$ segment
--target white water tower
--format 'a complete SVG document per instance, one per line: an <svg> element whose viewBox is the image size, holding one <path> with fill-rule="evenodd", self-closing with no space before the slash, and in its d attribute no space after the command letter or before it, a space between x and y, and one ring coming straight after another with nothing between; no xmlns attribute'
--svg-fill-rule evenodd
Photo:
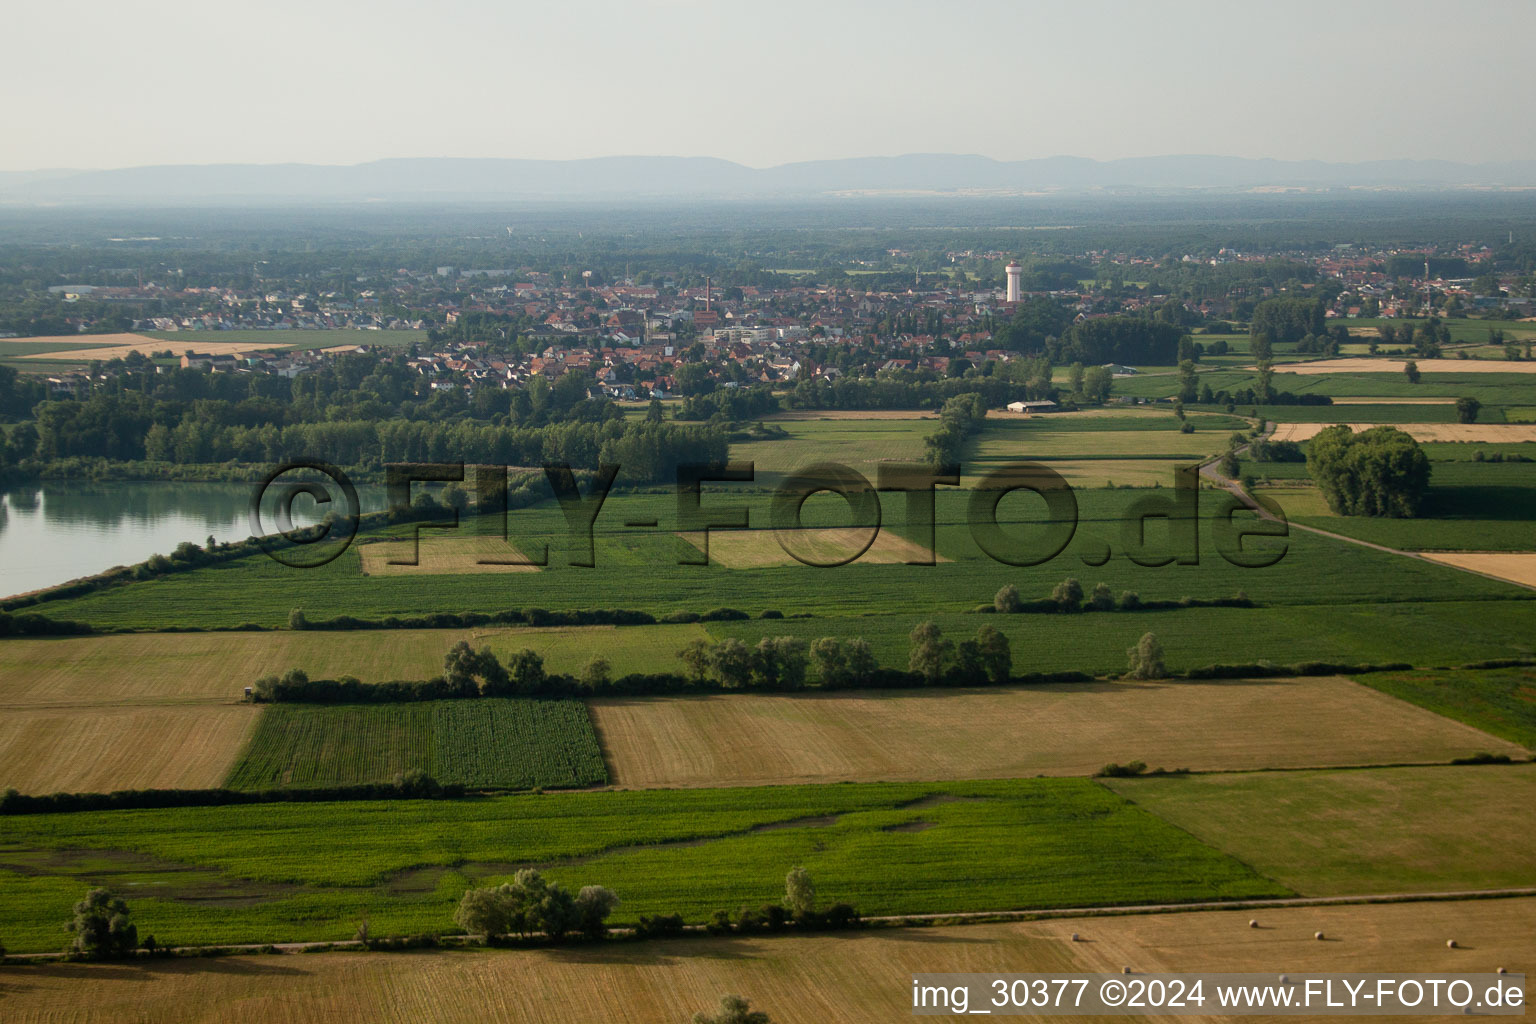
<svg viewBox="0 0 1536 1024"><path fill-rule="evenodd" d="M1022 268L1016 261L1011 261L1005 268L1007 282L1006 291L1006 301L1010 303L1020 302L1022 298Z"/></svg>

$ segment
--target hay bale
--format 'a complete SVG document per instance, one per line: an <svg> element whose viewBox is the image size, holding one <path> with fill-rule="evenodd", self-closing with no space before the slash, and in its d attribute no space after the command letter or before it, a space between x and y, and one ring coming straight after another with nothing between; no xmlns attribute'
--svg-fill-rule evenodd
<svg viewBox="0 0 1536 1024"><path fill-rule="evenodd" d="M1080 941L1079 934L1075 932L1072 932L1069 940L1075 943Z"/></svg>
<svg viewBox="0 0 1536 1024"><path fill-rule="evenodd" d="M1122 969L1122 973L1125 975L1129 975L1133 973L1131 966L1124 966Z"/></svg>
<svg viewBox="0 0 1536 1024"><path fill-rule="evenodd" d="M1259 927L1259 922L1255 919L1250 919L1248 923L1248 928L1255 929Z"/></svg>
<svg viewBox="0 0 1536 1024"><path fill-rule="evenodd" d="M1457 948L1457 941L1454 939L1448 939L1446 943L1447 948L1453 949Z"/></svg>
<svg viewBox="0 0 1536 1024"><path fill-rule="evenodd" d="M1314 938L1319 941L1323 941L1325 938L1325 934L1321 931L1315 932Z"/></svg>

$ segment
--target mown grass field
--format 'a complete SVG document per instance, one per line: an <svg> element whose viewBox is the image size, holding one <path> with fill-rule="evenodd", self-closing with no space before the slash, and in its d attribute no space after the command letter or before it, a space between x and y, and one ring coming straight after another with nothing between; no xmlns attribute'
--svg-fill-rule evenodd
<svg viewBox="0 0 1536 1024"><path fill-rule="evenodd" d="M1037 775L1090 775L1112 760L1202 771L1382 763L1443 762L1489 749L1523 758L1520 748L1338 677L1246 681L1070 684L955 691L864 691L806 695L729 694L680 697L612 698L592 701L592 714L611 762L615 785L630 787L714 786L856 781L1029 777Z"/></svg>
<svg viewBox="0 0 1536 1024"><path fill-rule="evenodd" d="M1536 750L1536 668L1527 666L1498 669L1470 670L1432 670L1404 673L1376 673L1360 676L1358 682L1532 750Z"/></svg>
<svg viewBox="0 0 1536 1024"><path fill-rule="evenodd" d="M1389 768L1352 771L1289 772L1109 780L1106 785L1154 813L1282 883L1310 895L1438 891L1528 886L1536 876L1536 850L1528 840L1536 822L1536 764Z"/></svg>
<svg viewBox="0 0 1536 1024"><path fill-rule="evenodd" d="M70 906L87 886L106 880L132 894L138 927L165 943L348 939L365 913L375 934L451 931L453 909L467 885L508 878L521 866L535 865L566 886L606 884L623 899L614 921L633 922L638 915L677 912L697 922L714 910L777 901L790 866L806 866L823 901L849 900L870 915L1286 895L1288 890L1087 779L1036 780L522 795L449 802L409 801L268 805L8 817L0 854L0 899L6 908L5 943L13 951L58 949Z"/></svg>
<svg viewBox="0 0 1536 1024"><path fill-rule="evenodd" d="M422 770L440 783L491 788L575 787L601 785L609 779L586 706L577 701L489 698L404 704L348 706L274 705L265 711L253 736L224 783L234 789L303 788L389 782L399 773Z"/></svg>
<svg viewBox="0 0 1536 1024"><path fill-rule="evenodd" d="M10 1019L22 1024L67 1020L81 1024L143 1019L205 1024L261 1024L278 1018L296 1024L480 1024L487 1019L541 1021L556 1024L683 1022L697 1011L712 1011L722 993L739 993L778 1024L881 1024L910 1016L910 989L898 980L919 972L1052 973L1184 971L1272 972L1278 963L1298 972L1377 971L1384 964L1407 964L1425 972L1506 969L1516 974L1536 972L1536 900L1510 899L1263 910L1261 929L1247 928L1251 911L1213 911L910 929L880 929L848 935L700 937L590 948L409 954L336 953L301 956L155 961L129 966L84 964L0 969L0 994ZM1447 949L1447 936L1457 937L1461 949ZM1317 930L1338 941L1316 942ZM1071 943L1074 931L1089 941Z"/></svg>

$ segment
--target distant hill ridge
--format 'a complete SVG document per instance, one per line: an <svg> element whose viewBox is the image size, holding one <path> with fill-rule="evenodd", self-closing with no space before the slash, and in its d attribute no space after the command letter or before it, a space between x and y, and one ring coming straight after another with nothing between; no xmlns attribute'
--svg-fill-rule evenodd
<svg viewBox="0 0 1536 1024"><path fill-rule="evenodd" d="M510 198L677 197L770 198L855 193L938 193L1169 189L1248 189L1270 187L1448 188L1461 186L1536 187L1536 160L1470 164L1438 160L1394 160L1342 163L1205 156L1167 156L1101 161L1069 156L1005 162L976 155L913 154L802 162L758 169L710 157L619 156L567 161L436 158L390 159L348 166L301 164L228 164L152 166L93 171L64 170L0 172L0 203L210 200L458 200Z"/></svg>

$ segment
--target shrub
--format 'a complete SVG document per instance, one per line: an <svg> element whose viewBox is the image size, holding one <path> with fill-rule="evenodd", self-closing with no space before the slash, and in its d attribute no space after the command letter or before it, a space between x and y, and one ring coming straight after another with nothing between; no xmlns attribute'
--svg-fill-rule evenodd
<svg viewBox="0 0 1536 1024"><path fill-rule="evenodd" d="M640 938L654 938L675 937L683 934L686 926L681 915L670 915L640 916L633 933Z"/></svg>
<svg viewBox="0 0 1536 1024"><path fill-rule="evenodd" d="M720 1000L719 1008L712 1015L701 1012L695 1013L692 1019L693 1024L770 1024L770 1019L766 1013L750 1010L750 1005L747 1000L735 995L723 995Z"/></svg>
<svg viewBox="0 0 1536 1024"><path fill-rule="evenodd" d="M1119 609L1123 611L1134 610L1140 608L1142 603L1137 592L1131 591L1124 591L1120 596L1118 603Z"/></svg>
<svg viewBox="0 0 1536 1024"><path fill-rule="evenodd" d="M1079 581L1075 578L1069 577L1056 586L1053 590L1051 598L1063 611L1079 611L1083 598L1083 590Z"/></svg>
<svg viewBox="0 0 1536 1024"><path fill-rule="evenodd" d="M993 603L993 608L1000 613L1013 613L1018 611L1022 605L1018 588L1012 583L1005 585L997 591Z"/></svg>
<svg viewBox="0 0 1536 1024"><path fill-rule="evenodd" d="M1115 601L1111 589L1106 583L1101 582L1095 585L1089 600L1089 606L1098 611L1113 611L1115 607Z"/></svg>
<svg viewBox="0 0 1536 1024"><path fill-rule="evenodd" d="M1147 765L1140 761L1134 761L1124 765L1112 762L1106 765L1096 773L1096 777L1134 777L1147 773Z"/></svg>

